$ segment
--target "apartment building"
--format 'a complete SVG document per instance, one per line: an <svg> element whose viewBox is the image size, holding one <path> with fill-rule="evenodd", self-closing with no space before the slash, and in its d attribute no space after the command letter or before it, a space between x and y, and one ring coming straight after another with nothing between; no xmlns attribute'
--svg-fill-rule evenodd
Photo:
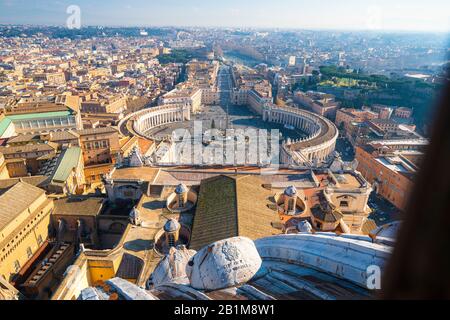
<svg viewBox="0 0 450 320"><path fill-rule="evenodd" d="M84 129L77 132L80 136L81 145L83 152L84 164L87 166L110 163L111 164L116 163L120 152L119 133L117 130L111 127L103 127L105 128Z"/></svg>
<svg viewBox="0 0 450 320"><path fill-rule="evenodd" d="M15 277L40 248L48 238L48 232L50 221L50 217L53 207L53 200L47 198L45 191L41 189L24 182L19 182L14 185L5 189L0 189L0 206L2 209L0 213L0 276L9 281L13 281Z"/></svg>
<svg viewBox="0 0 450 320"><path fill-rule="evenodd" d="M112 114L122 113L127 110L126 106L127 98L123 96L117 95L119 96L98 96L89 101L85 101L81 103L81 111L84 113L114 113Z"/></svg>
<svg viewBox="0 0 450 320"><path fill-rule="evenodd" d="M294 101L302 107L307 109L315 113L328 118L332 120L335 120L337 112L340 107L340 103L335 100L335 96L329 94L318 92L310 91L306 92L298 91L294 95Z"/></svg>
<svg viewBox="0 0 450 320"><path fill-rule="evenodd" d="M370 144L356 147L356 158L358 161L358 169L367 181L371 183L375 191L401 210L405 210L409 194L413 187L413 183L415 175L418 169L417 162L411 161L411 155L416 156L423 153L416 151L395 151L385 146L374 144Z"/></svg>

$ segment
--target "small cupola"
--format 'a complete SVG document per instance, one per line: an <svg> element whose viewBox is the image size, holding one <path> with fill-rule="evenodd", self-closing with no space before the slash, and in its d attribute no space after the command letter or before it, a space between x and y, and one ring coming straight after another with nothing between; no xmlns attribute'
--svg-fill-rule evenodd
<svg viewBox="0 0 450 320"><path fill-rule="evenodd" d="M129 217L131 224L138 226L141 222L140 217L140 213L139 211L135 206L131 211L129 215Z"/></svg>
<svg viewBox="0 0 450 320"><path fill-rule="evenodd" d="M297 190L294 186L290 186L285 189L284 194L284 211L288 214L295 214L296 210L297 194Z"/></svg>
<svg viewBox="0 0 450 320"><path fill-rule="evenodd" d="M163 230L164 228L166 243L169 247L175 247L178 241L179 237L179 233L181 226L179 222L177 220L173 219L169 219L165 224Z"/></svg>
<svg viewBox="0 0 450 320"><path fill-rule="evenodd" d="M186 206L188 199L188 189L185 184L180 184L176 187L175 192L177 196L178 203L178 207L180 208L184 208Z"/></svg>

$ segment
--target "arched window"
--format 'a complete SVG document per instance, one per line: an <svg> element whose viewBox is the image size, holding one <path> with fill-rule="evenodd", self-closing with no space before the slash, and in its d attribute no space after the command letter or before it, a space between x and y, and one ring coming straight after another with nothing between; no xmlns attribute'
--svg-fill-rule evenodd
<svg viewBox="0 0 450 320"><path fill-rule="evenodd" d="M288 207L288 211L290 211L291 212L295 210L295 199L289 199L288 202L289 200Z"/></svg>

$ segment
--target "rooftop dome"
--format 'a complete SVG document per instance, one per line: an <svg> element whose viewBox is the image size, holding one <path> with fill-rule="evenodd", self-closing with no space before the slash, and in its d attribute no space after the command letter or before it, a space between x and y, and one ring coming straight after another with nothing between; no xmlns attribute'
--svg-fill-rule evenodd
<svg viewBox="0 0 450 320"><path fill-rule="evenodd" d="M262 262L255 245L253 241L244 237L237 237L216 242L200 250L188 263L186 270L188 276L192 287L198 290L218 290L232 287L249 281L257 272L261 266Z"/></svg>
<svg viewBox="0 0 450 320"><path fill-rule="evenodd" d="M181 184L180 184L176 187L175 192L175 193L180 194L182 194L188 191L188 190L186 186L187 185Z"/></svg>
<svg viewBox="0 0 450 320"><path fill-rule="evenodd" d="M178 221L174 219L169 219L164 226L164 231L167 232L174 232L179 230L181 226L180 225Z"/></svg>
<svg viewBox="0 0 450 320"><path fill-rule="evenodd" d="M296 195L297 193L297 188L296 190L295 186L289 186L289 187L285 189L284 194L290 197L292 197Z"/></svg>

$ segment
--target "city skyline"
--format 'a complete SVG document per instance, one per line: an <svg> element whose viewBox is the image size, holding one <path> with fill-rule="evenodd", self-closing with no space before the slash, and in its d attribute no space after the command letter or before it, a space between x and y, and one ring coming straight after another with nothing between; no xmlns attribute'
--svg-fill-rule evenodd
<svg viewBox="0 0 450 320"><path fill-rule="evenodd" d="M140 0L124 2L115 0L100 4L85 0L75 1L64 0L56 1L42 1L30 3L22 0L1 0L0 5L0 24L65 25L68 15L65 10L72 5L78 5L81 10L81 26L111 26L142 27L161 26L259 28L330 30L342 30L403 31L446 32L450 31L450 19L446 13L450 11L450 4L441 0L431 0L425 4L416 0L412 1L399 0L394 5L385 0L360 2L352 0L345 7L335 1L327 0L316 3L307 3L303 1L285 0L281 2L265 0L261 1L249 0L244 3L233 0L222 3L213 3L197 0L185 2L177 0L168 1L164 3L150 3Z"/></svg>
<svg viewBox="0 0 450 320"><path fill-rule="evenodd" d="M446 207L438 204L448 188L445 173L428 172L430 166L445 167L446 135L438 132L449 115L440 113L449 103L443 103L437 116L435 107L450 79L450 33L436 32L450 27L443 0L431 0L425 5L383 0L307 3L303 0L191 1L169 0L163 1L0 0L0 303L4 300L102 301L133 300L228 300L223 309L192 309L186 304L167 311L173 316L276 315L275 300L375 300L393 295L388 279L398 279L389 266L409 243L413 251L396 273L415 276L424 287L424 296L450 296L434 279L445 280L446 262L441 257L446 248L419 233L433 224L445 224ZM443 265L419 274L406 270L419 247L418 256ZM436 182L443 195L419 194ZM397 296L412 297L400 281ZM404 231L421 237L405 241ZM438 210L423 224L430 208ZM233 309L232 301L239 301L242 309ZM417 219L417 230L406 231Z"/></svg>

